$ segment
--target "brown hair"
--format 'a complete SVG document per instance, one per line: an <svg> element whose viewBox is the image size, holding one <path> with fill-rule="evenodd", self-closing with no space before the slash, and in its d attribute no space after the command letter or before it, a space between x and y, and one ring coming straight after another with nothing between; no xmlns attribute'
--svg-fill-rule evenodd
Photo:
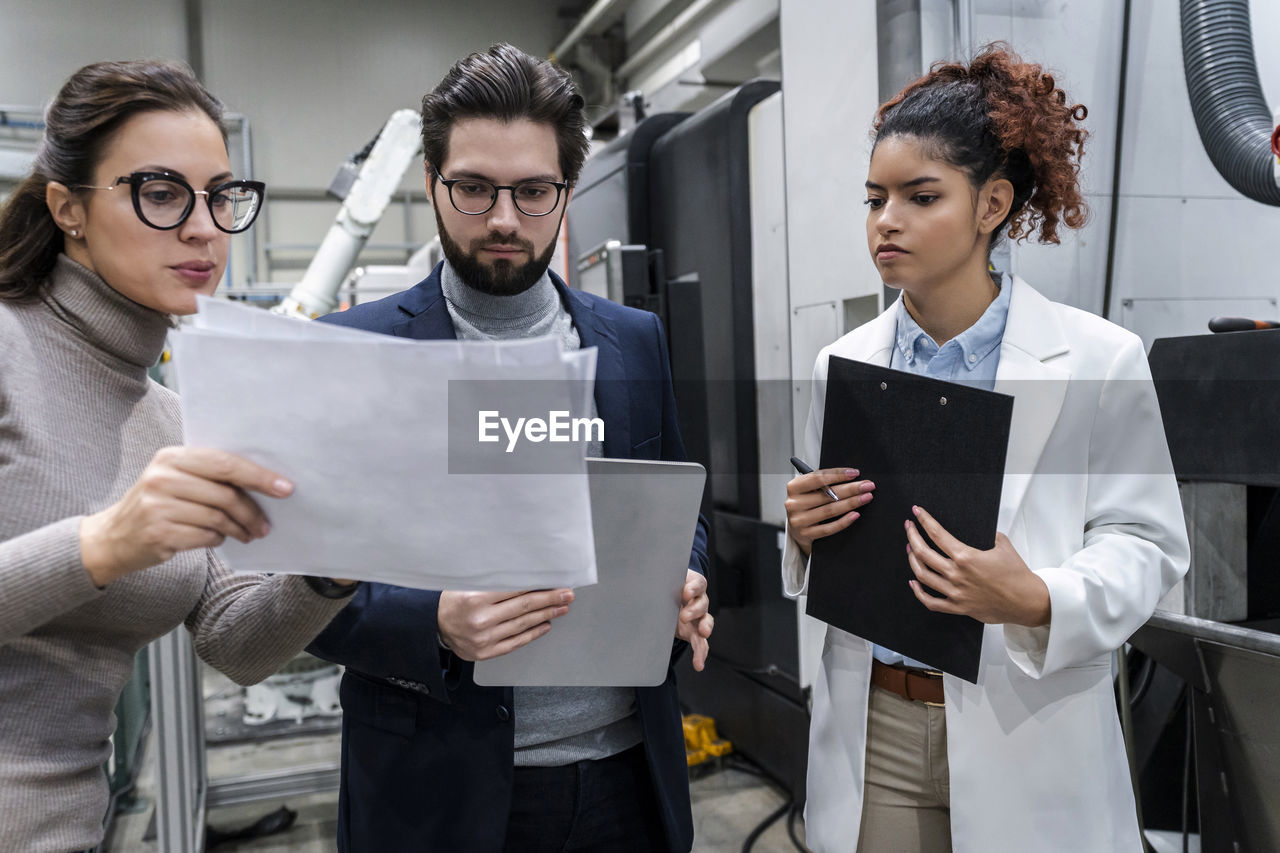
<svg viewBox="0 0 1280 853"><path fill-rule="evenodd" d="M573 183L577 178L589 149L583 110L585 102L568 73L548 60L537 59L507 43L492 45L487 51L472 53L455 64L436 87L423 98L421 109L423 151L426 163L438 170L447 157L449 133L455 121L467 118L491 118L506 122L522 119L551 125L556 133L559 161L564 180Z"/></svg>
<svg viewBox="0 0 1280 853"><path fill-rule="evenodd" d="M38 295L64 246L64 236L47 209L46 188L51 181L71 187L90 183L106 145L126 120L145 111L201 111L209 117L226 137L221 103L200 84L184 64L162 61L96 62L79 69L67 80L45 113L45 132L30 176L22 181L0 210L0 300L31 300Z"/></svg>
<svg viewBox="0 0 1280 853"><path fill-rule="evenodd" d="M1059 243L1058 224L1078 229L1086 221L1088 209L1079 188L1079 161L1088 132L1079 124L1087 115L1086 106L1068 103L1066 94L1040 65L1024 61L1005 44L998 42L987 45L970 64L936 62L927 75L913 82L879 108L874 125L876 142L896 135L915 136L931 149L929 154L967 172L973 186L980 187L993 176L1009 179L1015 190L1011 211L991 239L994 246L1006 224L1010 238L1020 240L1036 232L1041 243Z"/></svg>

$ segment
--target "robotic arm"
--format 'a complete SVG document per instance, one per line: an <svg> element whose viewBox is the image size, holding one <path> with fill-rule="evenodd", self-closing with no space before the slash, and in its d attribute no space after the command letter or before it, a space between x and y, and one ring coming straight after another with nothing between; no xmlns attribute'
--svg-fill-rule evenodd
<svg viewBox="0 0 1280 853"><path fill-rule="evenodd" d="M401 178L420 148L420 119L414 111L405 109L394 112L380 133L343 203L333 224L301 280L292 290L287 298L272 310L276 313L309 319L331 312L337 305L336 293L386 208Z"/></svg>

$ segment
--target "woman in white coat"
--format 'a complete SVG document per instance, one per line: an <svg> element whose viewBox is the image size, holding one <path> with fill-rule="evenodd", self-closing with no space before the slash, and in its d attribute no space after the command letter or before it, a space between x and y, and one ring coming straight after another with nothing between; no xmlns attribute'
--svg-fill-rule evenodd
<svg viewBox="0 0 1280 853"><path fill-rule="evenodd" d="M1087 312L1050 302L1017 277L989 273L990 247L1005 235L1057 244L1059 226L1079 227L1086 213L1077 180L1086 109L1069 103L1050 75L994 44L968 65L940 64L879 109L867 187L869 249L885 283L903 291L888 311L825 348L816 361L805 453L819 458L828 358L833 355L1002 391L1015 399L995 548L983 552L954 539L922 506L902 522L912 589L924 609L969 615L985 624L979 680L973 685L829 626L813 697L806 813L807 843L816 851L1125 851L1143 849L1112 688L1110 654L1150 616L1159 598L1187 571L1189 546L1144 348L1137 337ZM848 527L874 499L874 485L852 468L827 468L789 482L783 581L790 595L805 592L811 543Z"/></svg>

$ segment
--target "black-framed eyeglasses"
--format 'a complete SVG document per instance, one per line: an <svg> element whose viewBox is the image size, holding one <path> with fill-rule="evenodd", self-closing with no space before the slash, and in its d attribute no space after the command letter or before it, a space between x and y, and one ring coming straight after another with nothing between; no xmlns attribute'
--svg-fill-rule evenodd
<svg viewBox="0 0 1280 853"><path fill-rule="evenodd" d="M159 230L172 230L183 224L194 209L196 196L204 195L215 227L227 233L238 233L248 229L258 215L265 192L265 184L257 181L238 180L225 182L207 190L196 190L184 179L171 173L143 171L120 177L110 186L77 185L71 189L112 190L122 184L130 184L133 207L142 223Z"/></svg>
<svg viewBox="0 0 1280 853"><path fill-rule="evenodd" d="M563 191L568 187L570 183L542 180L521 181L513 185L497 185L487 180L472 178L446 179L432 166L432 173L447 188L452 205L461 213L468 215L482 215L492 209L501 190L508 190L518 211L526 215L534 217L546 216L555 210Z"/></svg>

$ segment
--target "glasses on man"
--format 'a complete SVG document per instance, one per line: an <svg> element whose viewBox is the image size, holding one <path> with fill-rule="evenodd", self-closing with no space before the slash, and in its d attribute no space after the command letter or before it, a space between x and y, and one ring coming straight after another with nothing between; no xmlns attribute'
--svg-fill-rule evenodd
<svg viewBox="0 0 1280 853"><path fill-rule="evenodd" d="M130 186L133 206L137 215L144 224L159 230L172 230L183 224L194 210L197 196L204 196L215 227L227 233L239 233L250 227L259 212L265 193L265 184L257 181L238 180L225 182L207 190L195 190L181 177L165 172L135 172L127 176L118 177L111 186L78 185L72 189L113 190L124 183Z"/></svg>
<svg viewBox="0 0 1280 853"><path fill-rule="evenodd" d="M568 182L537 180L522 181L512 185L497 185L487 180L471 178L446 179L433 168L434 176L447 188L452 205L461 213L468 215L482 215L491 210L496 203L499 191L508 190L518 211L526 215L536 217L548 215L556 209L562 192L569 186Z"/></svg>

